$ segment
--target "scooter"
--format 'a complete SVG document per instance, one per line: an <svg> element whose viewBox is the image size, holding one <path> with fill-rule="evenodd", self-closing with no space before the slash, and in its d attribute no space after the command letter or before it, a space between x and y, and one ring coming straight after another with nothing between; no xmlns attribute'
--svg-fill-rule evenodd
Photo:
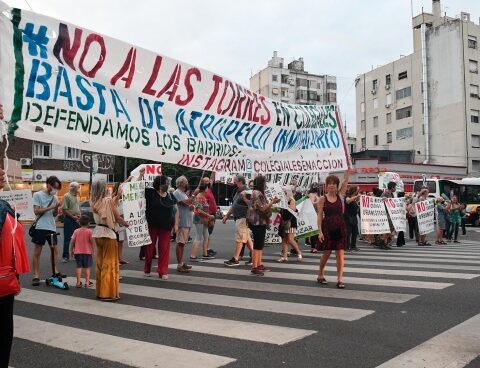
<svg viewBox="0 0 480 368"><path fill-rule="evenodd" d="M52 276L47 278L45 281L47 286L53 286L60 289L64 290L68 290L69 286L67 282L62 282L62 278L60 274L55 274L55 257L54 250L53 246L50 246L51 254L51 258ZM51 234L52 238L51 244L53 244L53 233L52 236Z"/></svg>

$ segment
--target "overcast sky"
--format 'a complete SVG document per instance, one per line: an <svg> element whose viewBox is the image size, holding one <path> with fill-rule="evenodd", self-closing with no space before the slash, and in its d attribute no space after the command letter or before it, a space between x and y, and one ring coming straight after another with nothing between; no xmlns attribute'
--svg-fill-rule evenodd
<svg viewBox="0 0 480 368"><path fill-rule="evenodd" d="M338 102L346 119L349 132L355 133L355 97L354 80L357 75L396 59L402 54L406 55L412 52L411 13L411 0L245 0L239 1L217 0L135 0L3 0L12 6L29 9L29 4L36 12L65 20L96 31L217 73L248 87L250 75L265 67L275 49L287 63L295 58L304 57L305 69L311 73L336 75L338 84ZM469 12L473 20L478 24L480 15L480 0L442 0L442 11L451 16L459 15L461 11ZM431 12L432 0L413 0L413 12L415 16L424 8L426 12Z"/></svg>

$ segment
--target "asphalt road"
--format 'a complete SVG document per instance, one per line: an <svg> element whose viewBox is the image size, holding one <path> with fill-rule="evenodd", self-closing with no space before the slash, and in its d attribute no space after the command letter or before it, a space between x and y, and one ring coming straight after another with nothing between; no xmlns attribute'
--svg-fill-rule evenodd
<svg viewBox="0 0 480 368"><path fill-rule="evenodd" d="M329 263L327 277L330 282L325 288L315 282L319 257L305 250L303 263L275 264L279 249L273 246L266 248L264 261L273 270L264 277L250 276L247 266L226 269L221 262L231 257L233 245L233 222L223 225L218 222L212 241L212 248L218 251L217 259L193 265L193 272L188 275L178 274L172 268L169 281L143 277L143 263L138 258L138 249L125 248L125 258L131 263L122 267L121 300L116 303L102 303L94 300L94 290L76 289L70 279L71 290L63 291L42 285L36 288L30 286L31 275L22 276L24 291L17 299L15 306L16 330L10 366L15 367L95 367L101 364L107 367L217 367L376 367L382 365L386 367L480 367L480 229L467 228L468 234L460 237L461 243L420 248L410 241L406 247L389 250L377 250L360 241L361 251L346 256L345 290L335 289L334 258ZM41 266L43 279L49 274L48 249L44 249ZM74 262L59 265L70 276L74 276ZM172 242L171 262L174 267L174 246Z"/></svg>

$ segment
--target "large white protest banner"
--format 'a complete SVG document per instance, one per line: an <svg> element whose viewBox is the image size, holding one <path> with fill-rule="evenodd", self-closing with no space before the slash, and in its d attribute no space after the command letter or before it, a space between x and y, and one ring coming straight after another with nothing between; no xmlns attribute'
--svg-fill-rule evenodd
<svg viewBox="0 0 480 368"><path fill-rule="evenodd" d="M362 195L360 199L360 207L361 229L361 234L384 234L390 232L387 215L384 203L382 198Z"/></svg>
<svg viewBox="0 0 480 368"><path fill-rule="evenodd" d="M130 225L127 229L127 242L129 247L138 247L149 244L151 243L145 213L146 209L145 190L145 181L136 181L122 184L122 206L124 219Z"/></svg>
<svg viewBox="0 0 480 368"><path fill-rule="evenodd" d="M406 209L405 198L384 198L384 201L386 209L394 227L395 231L399 232L402 231L407 232Z"/></svg>
<svg viewBox="0 0 480 368"><path fill-rule="evenodd" d="M417 218L419 233L420 235L424 235L432 232L435 230L434 221L434 207L435 209L434 199L426 199L428 200L417 202L415 204L415 209L417 214Z"/></svg>
<svg viewBox="0 0 480 368"><path fill-rule="evenodd" d="M0 2L0 93L9 132L20 137L91 151L179 164L207 171L270 173L314 173L346 170L348 165L346 145L338 107L334 105L294 105L271 100L219 75L69 23L29 11L12 8Z"/></svg>
<svg viewBox="0 0 480 368"><path fill-rule="evenodd" d="M302 174L290 173L272 173L270 174L266 174L264 175L266 179L267 183L278 184L283 187L290 185L295 181L297 190L308 190L313 182L319 183L321 179L318 173L306 173ZM215 181L220 182L226 184L233 184L235 175L241 175L248 181L254 179L255 175L254 173L233 173L221 172L215 174Z"/></svg>
<svg viewBox="0 0 480 368"><path fill-rule="evenodd" d="M0 198L8 202L16 211L20 215L19 220L34 220L36 217L33 210L32 193L31 189L26 189L22 190L16 190L6 191L0 192Z"/></svg>

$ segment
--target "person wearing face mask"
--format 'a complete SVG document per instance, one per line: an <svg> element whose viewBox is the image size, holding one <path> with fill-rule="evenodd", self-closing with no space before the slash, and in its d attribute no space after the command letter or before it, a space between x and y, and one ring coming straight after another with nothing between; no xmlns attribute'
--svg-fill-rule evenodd
<svg viewBox="0 0 480 368"><path fill-rule="evenodd" d="M32 200L34 208L34 212L37 217L36 222L36 226L32 236L32 242L35 245L32 264L33 268L33 275L32 286L39 286L40 282L39 273L39 263L42 250L47 241L53 253L54 265L54 274L63 277L67 277L59 272L57 266L58 251L56 226L55 221L55 217L61 204L56 196L61 187L61 181L55 176L49 176L46 181L46 189L35 193Z"/></svg>
<svg viewBox="0 0 480 368"><path fill-rule="evenodd" d="M67 263L69 260L69 251L70 241L74 231L79 227L79 221L81 213L80 210L78 196L80 189L80 185L76 182L71 182L69 192L64 195L62 203L62 212L64 216L64 242L63 247L62 262Z"/></svg>
<svg viewBox="0 0 480 368"><path fill-rule="evenodd" d="M158 243L158 267L157 269L159 277L163 280L168 280L168 267L170 255L170 234L173 227L176 232L178 229L178 222L179 218L178 213L173 195L168 192L168 184L166 176L156 176L153 182L153 188L145 188L146 210L146 217L149 233L152 243L146 246L146 253L144 271L146 277L150 276L152 261L154 253L154 249L156 249Z"/></svg>

